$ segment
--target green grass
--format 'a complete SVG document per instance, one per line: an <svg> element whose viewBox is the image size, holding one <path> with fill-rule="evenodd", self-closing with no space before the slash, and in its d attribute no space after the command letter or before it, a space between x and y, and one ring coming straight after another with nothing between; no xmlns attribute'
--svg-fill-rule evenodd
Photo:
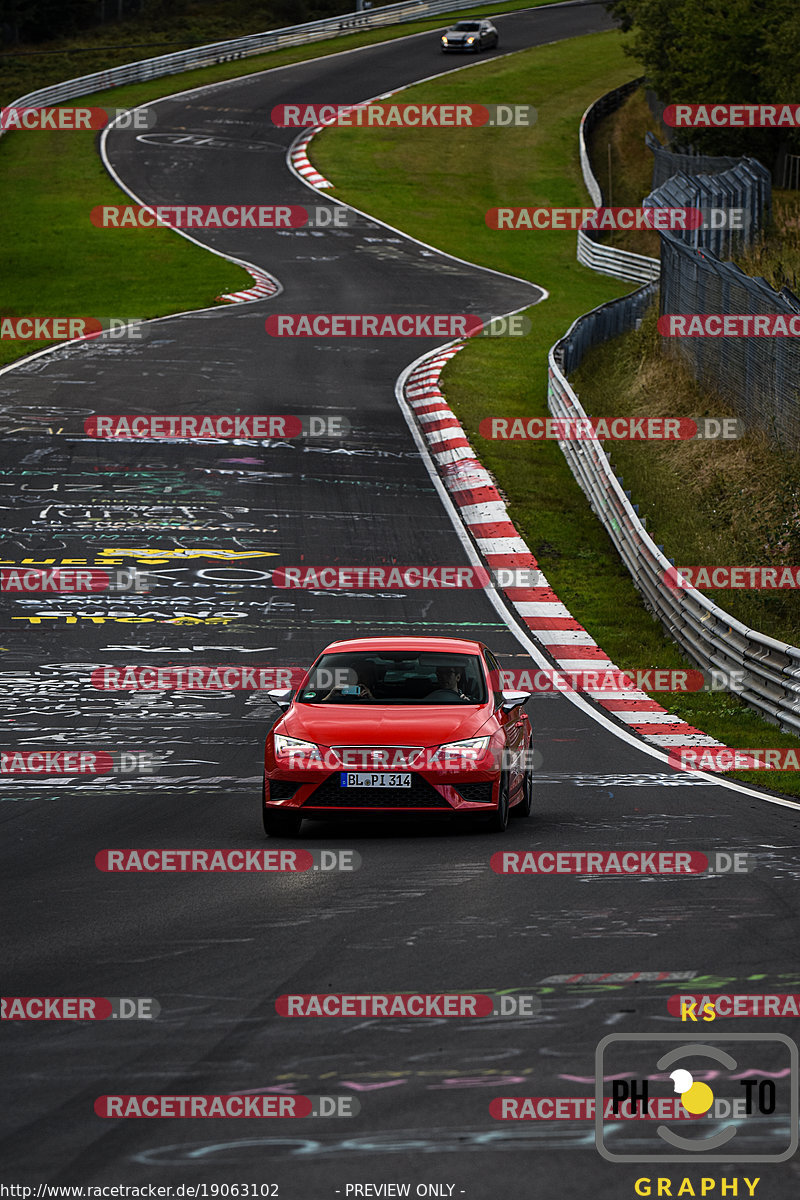
<svg viewBox="0 0 800 1200"><path fill-rule="evenodd" d="M41 133L35 135L15 134L0 143L0 201L8 229L13 230L2 250L2 271L6 280L0 316L84 316L146 318L212 305L218 294L252 286L252 277L240 267L209 254L168 230L96 229L89 220L90 209L99 203L118 204L126 199L108 177L95 151L93 133ZM0 342L0 363L8 363L49 343ZM44 159L40 139L48 142L48 156Z"/></svg>
<svg viewBox="0 0 800 1200"><path fill-rule="evenodd" d="M88 219L94 205L125 203L128 199L107 175L98 157L94 132L11 132L0 138L0 208L5 216L0 268L4 286L0 316L86 316L140 318L159 316L212 306L218 295L251 287L250 273L164 229L131 230L95 229ZM176 92L425 30L447 25L447 15L435 19L345 36L101 92L80 99L80 105L133 107ZM97 62L61 65L61 74L50 79L44 66L36 80L27 80L30 88L109 65L108 53ZM0 367L54 343L17 341L0 341ZM505 5L488 5L476 11L489 13L534 5L517 2ZM228 38L253 30L253 23L228 30ZM432 71L438 70L441 57L431 44ZM109 27L97 32L119 37L119 29ZM4 103L20 94L19 89L5 93ZM170 28L163 24L165 39Z"/></svg>
<svg viewBox="0 0 800 1200"><path fill-rule="evenodd" d="M1 57L0 104L6 104L32 90L131 62L306 22L301 19L276 19L268 13L260 14L248 0L219 0L189 14L180 12L181 4L174 4L174 11L162 14L156 19L142 15L36 45L4 49ZM555 0L513 0L508 3L481 4L472 9L352 34L344 34L291 49L271 51L223 66L205 69L206 81L236 76L287 62L303 61L341 50L441 28L467 16L485 16L547 5ZM149 83L148 100L167 93L173 80L169 77ZM179 80L201 75L193 70L172 78ZM353 11L354 1L343 11Z"/></svg>
<svg viewBox="0 0 800 1200"><path fill-rule="evenodd" d="M653 132L660 142L664 140L663 131L647 105L644 88L640 88L617 109L601 119L590 138L590 151L594 172L607 203L614 206L638 205L652 190L653 157L645 144L645 132ZM737 253L732 260L747 274L763 276L778 291L784 284L796 292L800 286L800 197L797 192L772 188L772 223L761 234L753 246ZM605 244L658 258L660 254L660 239L656 232L615 231L602 237Z"/></svg>
<svg viewBox="0 0 800 1200"><path fill-rule="evenodd" d="M494 205L586 205L578 158L577 133L580 115L594 98L633 76L632 64L622 55L620 35L612 32L533 49L504 62L488 62L459 77L406 89L403 99L534 103L540 114L534 129L326 131L313 142L311 161L337 186L332 194L443 250L539 283L550 291L550 298L528 311L533 328L527 337L474 341L448 364L443 378L446 396L509 503L510 513L559 597L617 663L624 668L690 666L645 610L628 573L573 478L556 443L483 441L477 433L483 417L546 416L547 351L579 314L631 288L581 267L575 259L575 234L567 232L496 232L485 227L485 212ZM728 693L655 694L664 706L727 744L742 747L800 745L800 740L780 733ZM800 796L800 780L792 772L746 772L736 777L775 791Z"/></svg>
<svg viewBox="0 0 800 1200"><path fill-rule="evenodd" d="M474 342L447 367L448 396L510 501L513 516L563 600L621 666L680 666L683 660L642 608L630 579L571 476L556 445L482 442L476 430L482 416L545 415L546 351L580 313L630 289L582 268L574 258L574 233L498 233L485 228L484 211L497 204L585 204L577 153L577 121L592 99L635 74L613 33L531 50L508 61L485 62L458 77L413 89L423 99L534 103L540 113L534 130L388 131L331 130L314 144L314 161L341 185L337 195L448 251L534 281L550 289L550 299L530 311L534 328L527 338ZM120 203L124 197L100 168L92 134L27 133L0 138L0 195L5 217L4 274L16 282L6 288L4 314L153 316L209 305L218 293L249 285L250 276L167 231L94 230L87 211L98 203ZM359 34L101 93L82 102L131 106L189 88L446 24L443 16L436 21ZM695 695L659 698L673 710L732 745L790 745L730 696ZM795 781L766 773L741 776L768 787L797 792ZM0 363L29 352L39 346L0 343ZM52 263L61 261L64 272L53 273Z"/></svg>
<svg viewBox="0 0 800 1200"><path fill-rule="evenodd" d="M636 498L653 540L666 546L677 564L753 564L779 566L800 562L800 454L775 445L759 432L749 432L742 438L725 442L619 442L609 446L615 469ZM696 382L686 364L671 354L664 354L656 327L657 313L655 306L646 316L640 329L591 349L571 380L586 410L595 416L731 417L736 413ZM708 598L742 622L778 640L795 645L800 644L800 608L796 594L789 590L708 590Z"/></svg>

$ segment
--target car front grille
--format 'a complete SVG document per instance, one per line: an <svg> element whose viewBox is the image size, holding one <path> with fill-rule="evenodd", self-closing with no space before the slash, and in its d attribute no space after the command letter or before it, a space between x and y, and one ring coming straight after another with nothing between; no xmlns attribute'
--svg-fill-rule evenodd
<svg viewBox="0 0 800 1200"><path fill-rule="evenodd" d="M345 769L352 771L408 771L416 756L423 752L424 746L371 746L350 745L330 747L341 760Z"/></svg>
<svg viewBox="0 0 800 1200"><path fill-rule="evenodd" d="M436 809L445 812L453 812L452 808L440 793L422 778L412 774L410 788L364 788L352 787L342 788L339 781L340 773L336 771L310 795L303 808L337 808L408 809L413 808Z"/></svg>

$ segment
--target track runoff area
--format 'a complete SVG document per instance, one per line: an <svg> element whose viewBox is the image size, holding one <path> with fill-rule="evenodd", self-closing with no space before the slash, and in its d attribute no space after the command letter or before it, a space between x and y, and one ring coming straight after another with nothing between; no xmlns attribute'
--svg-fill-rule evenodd
<svg viewBox="0 0 800 1200"><path fill-rule="evenodd" d="M536 285L470 267L357 213L346 227L189 230L194 241L260 270L274 298L145 323L142 339L89 338L3 372L9 570L91 569L97 590L11 592L5 610L7 754L44 754L64 771L6 773L3 871L11 902L4 930L4 1031L8 1105L2 1154L14 1187L82 1186L85 1195L206 1195L495 1197L497 1190L563 1195L792 1195L796 1013L796 815L686 771L559 689L537 692L527 706L539 755L532 815L499 834L419 823L310 823L297 839L262 839L259 816L262 739L278 713L265 696L337 636L434 635L483 640L509 673L553 665L489 588L275 589L275 568L382 563L459 566L485 562L452 515L448 492L395 399L395 383L414 358L441 345L435 337L321 340L268 335L268 316L302 313L511 313L543 297ZM264 113L299 99L348 105L464 63L438 55L427 34L189 92L158 103L152 130L114 130L105 140L107 163L137 205L310 204L310 191L285 165L296 131L267 127ZM230 416L296 416L298 436L98 438L84 424L97 416ZM602 5L576 5L498 17L502 54L610 27ZM122 681L174 682L189 663L224 685L205 688L101 686ZM734 1127L723 1150L685 1151L682 1142Z"/></svg>

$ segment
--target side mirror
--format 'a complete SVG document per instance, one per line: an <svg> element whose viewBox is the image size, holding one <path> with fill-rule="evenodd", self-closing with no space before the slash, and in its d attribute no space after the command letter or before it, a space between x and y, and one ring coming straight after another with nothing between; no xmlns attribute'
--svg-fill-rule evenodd
<svg viewBox="0 0 800 1200"><path fill-rule="evenodd" d="M531 693L520 691L502 691L503 699L499 707L508 712L521 705L524 705L531 697Z"/></svg>
<svg viewBox="0 0 800 1200"><path fill-rule="evenodd" d="M279 689L267 691L268 698L284 712L290 707L293 696L293 692L291 688Z"/></svg>

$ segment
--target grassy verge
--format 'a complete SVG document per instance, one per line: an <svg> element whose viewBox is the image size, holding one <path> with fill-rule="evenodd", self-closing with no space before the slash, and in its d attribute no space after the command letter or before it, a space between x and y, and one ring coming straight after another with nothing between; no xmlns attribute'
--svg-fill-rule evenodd
<svg viewBox="0 0 800 1200"><path fill-rule="evenodd" d="M594 130L589 147L594 173L609 204L616 206L637 206L652 189L653 158L644 141L646 132L651 132L663 141L663 132L646 103L644 89L640 88L615 111L602 119ZM786 285L796 292L800 286L800 197L796 191L772 189L773 211L771 225L763 231L754 245L735 256L734 261L746 274L763 276L777 290ZM659 236L654 232L615 231L604 236L605 244L658 258L660 253Z"/></svg>
<svg viewBox="0 0 800 1200"><path fill-rule="evenodd" d="M509 501L511 514L562 600L618 664L627 668L688 665L644 608L625 568L574 480L556 443L485 442L477 433L482 417L546 416L547 351L579 314L630 289L576 263L574 234L563 232L494 232L485 227L484 214L492 205L578 205L585 202L577 151L577 122L591 100L632 76L616 32L529 50L507 62L488 62L459 78L407 90L417 100L463 101L478 89L488 102L532 102L540 112L534 129L439 131L329 129L314 144L311 161L338 186L334 194L429 243L476 262L533 280L550 290L550 299L529 311L534 327L525 339L474 341L446 367L445 392L481 457ZM664 706L731 745L745 747L800 745L759 718L727 692L655 695ZM797 773L747 772L738 777L776 791L800 795Z"/></svg>
<svg viewBox="0 0 800 1200"><path fill-rule="evenodd" d="M647 130L661 138L660 126L653 116L646 102L644 88L639 88L614 112L601 119L590 138L589 149L593 171L609 206L639 206L644 197L652 190L653 157L643 141ZM656 258L660 257L660 238L656 231L620 231L607 234L603 239L604 243L622 249Z"/></svg>
<svg viewBox="0 0 800 1200"><path fill-rule="evenodd" d="M652 536L678 564L751 564L782 566L800 561L800 455L778 448L757 432L731 442L619 442L610 447L615 468L635 497ZM679 359L663 354L653 308L639 330L592 349L571 379L585 408L595 416L735 416L723 401L702 388ZM795 594L785 591L708 591L709 598L739 620L779 640L800 645L800 611Z"/></svg>
<svg viewBox="0 0 800 1200"><path fill-rule="evenodd" d="M303 18L290 15L278 20L270 13L259 13L248 0L218 0L186 15L178 2L171 10L149 18L145 14L44 43L5 49L1 55L2 77L0 84L0 104L6 104L30 91L80 75L89 74L123 64L305 22ZM507 3L486 4L427 19L351 34L344 34L289 50L271 52L228 65L229 74L218 78L231 77L285 62L296 61L427 30L436 30L467 16L486 16L545 5L555 0L511 0ZM353 3L343 5L342 12L353 11ZM167 93L149 91L148 98ZM182 80L194 71L175 77Z"/></svg>
<svg viewBox="0 0 800 1200"><path fill-rule="evenodd" d="M0 265L4 286L0 317L45 316L84 316L146 318L211 306L219 295L252 286L250 274L164 229L95 229L88 219L94 205L120 203L124 194L111 182L98 157L94 132L11 132L0 138L0 206L4 215L4 234ZM426 30L440 28L449 21L444 17L340 37L295 48L266 53L248 59L112 89L81 98L81 105L132 107L175 92ZM54 343L0 341L0 367ZM534 2L484 6L487 13L536 6ZM109 64L106 57L98 63L80 65L81 73ZM432 71L438 69L440 58L431 44ZM227 31L227 37L252 30L252 20L247 28ZM59 79L75 72L74 64L63 68ZM30 86L40 86L48 80L38 77Z"/></svg>
<svg viewBox="0 0 800 1200"><path fill-rule="evenodd" d="M771 286L777 290L787 285L796 295L800 289L800 196L797 191L780 190L774 189L772 195L772 222L766 230L762 231L754 245L738 254L734 260L743 271L754 276L763 276Z"/></svg>

